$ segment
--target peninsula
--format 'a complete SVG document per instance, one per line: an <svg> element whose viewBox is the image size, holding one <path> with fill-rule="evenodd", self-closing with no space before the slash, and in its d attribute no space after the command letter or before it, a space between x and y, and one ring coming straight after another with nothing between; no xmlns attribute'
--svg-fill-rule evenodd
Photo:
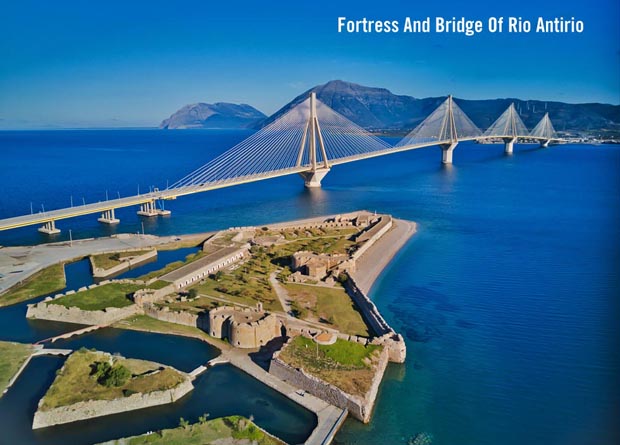
<svg viewBox="0 0 620 445"><path fill-rule="evenodd" d="M186 258L134 279L106 279L96 284L50 296L28 306L27 317L86 325L60 336L83 335L106 326L192 336L208 342L220 349L221 355L186 375L163 365L136 365L139 361L109 356L96 351L78 351L69 356L62 370L39 405L33 428L176 401L191 389L191 379L220 363L230 363L315 413L319 423L306 443L328 443L348 414L365 423L370 421L378 390L388 363L403 363L407 357L404 338L391 327L368 296L372 284L391 259L416 231L415 223L394 218L390 215L358 211L350 213L255 227L236 227L217 232L187 237L145 237L138 240L129 235L65 244L45 253L46 245L37 249L5 248L0 250L0 257L22 254L23 263L38 262L28 270L36 274L66 262L89 257L94 276L105 277L115 271L135 267L156 256L158 249L195 244L200 249ZM109 370L123 368L124 381L108 389L95 375L98 364L106 363ZM69 374L87 389L66 398L57 396ZM18 283L0 296L9 301L34 282L18 272ZM134 388L145 373L152 378L166 374L165 382L146 385L147 390L139 391ZM96 409L79 408L87 404L97 405ZM52 279L52 291L59 287Z"/></svg>

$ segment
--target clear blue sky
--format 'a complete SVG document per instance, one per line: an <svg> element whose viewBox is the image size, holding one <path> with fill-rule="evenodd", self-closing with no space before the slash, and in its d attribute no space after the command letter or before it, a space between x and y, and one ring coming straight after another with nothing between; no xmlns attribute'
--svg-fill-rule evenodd
<svg viewBox="0 0 620 445"><path fill-rule="evenodd" d="M269 115L305 89L332 79L342 79L418 97L451 93L462 98L512 97L573 102L620 103L620 13L618 0L555 0L471 1L451 0L418 2L385 0L376 1L206 1L36 1L23 0L3 3L0 18L0 128L63 126L154 126L185 103L222 101L250 103ZM487 21L490 16L520 16L524 18L573 16L586 22L583 34L541 35L487 34L477 36L401 34L345 35L337 34L337 16L353 18L392 19L463 16Z"/></svg>

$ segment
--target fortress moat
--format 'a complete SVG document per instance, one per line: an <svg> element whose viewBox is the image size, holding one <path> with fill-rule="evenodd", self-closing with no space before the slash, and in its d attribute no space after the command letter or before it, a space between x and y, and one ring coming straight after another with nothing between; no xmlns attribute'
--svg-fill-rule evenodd
<svg viewBox="0 0 620 445"><path fill-rule="evenodd" d="M197 337L221 349L221 355L188 374L178 374L181 391L168 386L164 390L175 394L137 395L133 389L115 392L114 403L108 402L105 409L61 409L48 414L43 399L34 421L34 428L165 403L171 403L191 390L191 379L219 363L230 363L314 412L318 418L318 425L306 443L329 443L347 414L365 423L370 422L378 390L388 363L404 363L407 353L404 338L390 326L367 295L371 284L391 258L415 231L415 224L381 214L359 211L354 213L255 227L236 227L195 238L201 250L186 258L134 279L109 279L30 304L26 316L31 319L50 320L88 325L62 336L79 335L107 326L149 330ZM136 248L97 250L88 255L94 277L105 278L156 257L159 239L153 237ZM20 290L24 284L8 289L0 296L1 300ZM97 405L96 398L74 403ZM64 261L76 258L69 251ZM54 265L41 263L39 270ZM113 363L116 359L109 357L102 361Z"/></svg>

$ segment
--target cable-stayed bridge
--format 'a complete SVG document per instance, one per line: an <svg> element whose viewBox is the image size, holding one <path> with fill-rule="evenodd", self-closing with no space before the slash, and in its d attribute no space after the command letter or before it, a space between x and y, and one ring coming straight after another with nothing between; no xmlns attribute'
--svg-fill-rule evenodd
<svg viewBox="0 0 620 445"><path fill-rule="evenodd" d="M149 217L171 214L168 210L160 210L155 203L186 195L293 174L301 175L307 187L320 187L321 181L332 166L384 155L438 145L442 150L442 163L452 164L454 150L459 142L473 140L504 140L506 154L512 154L514 143L519 139L538 141L544 147L559 140L547 113L532 131L528 131L513 104L483 133L457 105L450 96L419 125L394 146L371 134L321 102L311 93L308 98L268 125L230 149L164 189L129 197L14 217L0 220L0 231L41 224L39 231L49 234L60 233L55 221L90 214L100 214L98 221L108 224L115 224L119 222L115 215L115 209L139 205L138 215Z"/></svg>

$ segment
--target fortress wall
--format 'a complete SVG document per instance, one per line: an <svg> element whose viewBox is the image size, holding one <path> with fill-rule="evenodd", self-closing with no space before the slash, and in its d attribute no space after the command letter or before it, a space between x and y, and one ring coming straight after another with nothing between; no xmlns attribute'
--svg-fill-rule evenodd
<svg viewBox="0 0 620 445"><path fill-rule="evenodd" d="M88 311L73 307L68 308L64 306L55 304L48 304L44 301L39 303L28 305L26 317L33 319L40 319L80 324L97 325L108 325L120 320L141 312L140 307L134 304L121 308L107 308L103 310L95 311Z"/></svg>
<svg viewBox="0 0 620 445"><path fill-rule="evenodd" d="M378 240L388 231L389 231L393 224L392 217L387 215L381 217L381 220L366 232L367 238L362 246L358 250L353 253L352 258L356 261Z"/></svg>
<svg viewBox="0 0 620 445"><path fill-rule="evenodd" d="M206 332L209 332L209 322L208 317L183 311L171 311L166 308L162 308L158 309L151 305L145 305L144 310L144 314L151 317L162 321L184 325L198 328Z"/></svg>
<svg viewBox="0 0 620 445"><path fill-rule="evenodd" d="M145 394L137 393L126 397L110 400L92 400L80 402L72 405L52 409L44 411L40 411L41 400L39 403L39 408L34 416L32 428L37 429L55 425L62 424L103 416L161 405L172 403L179 399L194 389L188 376L183 382L176 387L168 390L151 392Z"/></svg>
<svg viewBox="0 0 620 445"><path fill-rule="evenodd" d="M286 363L279 358L279 352L276 352L270 363L269 373L288 383L309 393L333 405L346 410L354 417L364 423L368 423L370 421L378 390L388 363L388 354L386 349L384 348L380 355L370 389L367 394L363 397L351 395L333 385L307 373L302 369L295 368Z"/></svg>
<svg viewBox="0 0 620 445"><path fill-rule="evenodd" d="M394 333L394 331L384 319L374 304L362 290L358 287L353 278L349 274L349 278L344 285L347 292L351 297L362 314L365 320L377 336L381 336L388 333Z"/></svg>
<svg viewBox="0 0 620 445"><path fill-rule="evenodd" d="M363 291L358 287L353 278L350 276L345 284L345 288L362 314L363 318L375 333L378 336L371 341L372 344L377 344L384 345L388 352L390 361L397 363L404 363L406 356L406 345L401 334L397 334L391 326L384 319L375 305ZM356 341L360 344L360 340L368 340L361 337L352 341Z"/></svg>
<svg viewBox="0 0 620 445"><path fill-rule="evenodd" d="M152 303L156 302L160 300L167 295L175 292L175 287L171 284L160 289L149 289L139 290L134 293L133 299L136 304L141 305L148 303Z"/></svg>
<svg viewBox="0 0 620 445"><path fill-rule="evenodd" d="M137 256L132 259L122 261L118 264L108 269L97 268L94 263L93 256L89 256L89 259L94 278L103 278L118 274L127 270L133 266L137 266L157 257L157 250L151 250L144 254ZM113 253L120 252L128 252L136 250L134 249L117 250Z"/></svg>
<svg viewBox="0 0 620 445"><path fill-rule="evenodd" d="M241 348L257 348L267 343L280 335L279 328L279 323L277 317L273 315L267 315L264 319L249 323L230 321L228 337L231 344L236 347Z"/></svg>
<svg viewBox="0 0 620 445"><path fill-rule="evenodd" d="M187 274L181 277L174 279L173 284L176 289L181 289L196 283L223 268L231 265L247 256L249 251L249 246L245 246L236 250L228 255L222 257L195 270L191 270L192 262L161 278L167 281L166 276L182 270L184 268L188 268Z"/></svg>

